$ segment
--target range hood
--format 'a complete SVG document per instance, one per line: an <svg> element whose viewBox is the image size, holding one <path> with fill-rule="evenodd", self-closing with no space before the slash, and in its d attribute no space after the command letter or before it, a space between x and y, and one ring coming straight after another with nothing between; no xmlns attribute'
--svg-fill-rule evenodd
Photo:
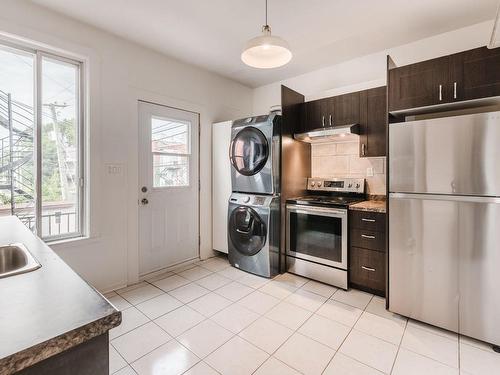
<svg viewBox="0 0 500 375"><path fill-rule="evenodd" d="M342 142L355 140L359 140L360 128L360 124L347 124L349 125L336 126L320 128L312 130L307 132L294 134L295 139L303 142L312 143L335 142Z"/></svg>

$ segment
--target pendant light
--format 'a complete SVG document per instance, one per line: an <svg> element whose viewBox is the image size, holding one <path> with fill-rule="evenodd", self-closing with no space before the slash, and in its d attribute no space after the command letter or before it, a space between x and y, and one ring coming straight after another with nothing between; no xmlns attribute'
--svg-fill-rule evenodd
<svg viewBox="0 0 500 375"><path fill-rule="evenodd" d="M279 67L285 65L291 60L292 56L288 43L280 37L271 35L271 29L267 22L267 0L265 2L265 24L262 28L262 35L251 39L247 43L245 48L241 55L241 59L245 64L255 68L266 69Z"/></svg>

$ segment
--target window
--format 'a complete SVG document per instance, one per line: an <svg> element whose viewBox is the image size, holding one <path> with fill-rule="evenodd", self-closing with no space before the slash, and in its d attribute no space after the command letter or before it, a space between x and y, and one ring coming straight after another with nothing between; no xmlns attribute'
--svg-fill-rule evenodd
<svg viewBox="0 0 500 375"><path fill-rule="evenodd" d="M46 241L80 236L84 233L83 206L83 185L82 88L81 79L83 63L41 51L12 45L0 44L0 216L14 215Z"/></svg>
<svg viewBox="0 0 500 375"><path fill-rule="evenodd" d="M187 122L152 116L151 121L151 145L153 161L153 187L157 188L166 187L184 187L189 186L189 170L191 151L190 138L191 124Z"/></svg>

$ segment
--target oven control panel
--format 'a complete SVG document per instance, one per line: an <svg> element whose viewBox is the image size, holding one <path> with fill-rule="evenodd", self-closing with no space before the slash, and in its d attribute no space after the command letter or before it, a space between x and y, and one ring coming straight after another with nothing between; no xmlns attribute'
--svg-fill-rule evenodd
<svg viewBox="0 0 500 375"><path fill-rule="evenodd" d="M330 179L316 178L309 178L307 184L307 189L313 191L321 191L344 192L361 193L361 194L365 192L365 179L361 178L334 178Z"/></svg>

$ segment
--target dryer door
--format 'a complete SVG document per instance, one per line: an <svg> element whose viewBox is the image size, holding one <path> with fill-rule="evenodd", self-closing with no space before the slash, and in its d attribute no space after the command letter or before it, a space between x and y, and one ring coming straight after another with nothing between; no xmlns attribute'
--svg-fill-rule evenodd
<svg viewBox="0 0 500 375"><path fill-rule="evenodd" d="M259 214L253 209L251 207L239 206L232 211L229 219L228 228L229 236L235 249L243 255L252 256L258 253L264 246L266 242L267 230L266 224Z"/></svg>
<svg viewBox="0 0 500 375"><path fill-rule="evenodd" d="M259 129L249 126L244 128L235 135L230 146L230 159L233 166L241 175L250 176L257 174L265 165L269 156L269 144L264 134Z"/></svg>

